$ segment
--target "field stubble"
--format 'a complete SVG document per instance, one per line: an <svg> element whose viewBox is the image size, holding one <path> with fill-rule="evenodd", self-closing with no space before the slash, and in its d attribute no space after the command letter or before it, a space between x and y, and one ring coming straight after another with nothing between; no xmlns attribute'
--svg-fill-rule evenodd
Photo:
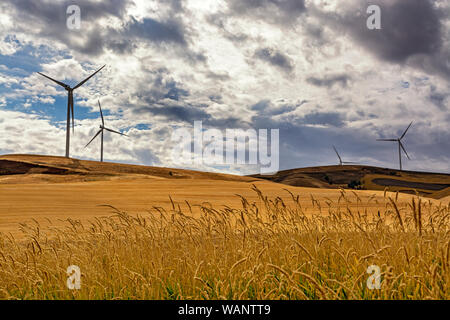
<svg viewBox="0 0 450 320"><path fill-rule="evenodd" d="M0 234L0 299L450 299L450 204L437 205L420 197L412 197L409 204L399 207L395 194L384 194L384 208L376 213L368 213L357 194L342 190L338 202L328 201L320 202L311 197L312 205L321 209L319 214L306 214L298 199L311 196L290 194L294 205L288 205L280 198L269 199L254 185L253 189L258 195L258 201L251 203L241 196L241 208L200 206L201 216L193 215L188 202L182 206L190 209L183 212L180 205L172 201L171 208L154 207L145 215L131 215L111 206L112 216L85 223L69 219L64 227L59 226L41 227L38 222L21 225L26 240L18 240L7 234ZM66 287L67 269L72 264L81 268L81 290L70 290ZM367 289L366 281L369 275L366 271L371 264L381 267L381 289Z"/></svg>

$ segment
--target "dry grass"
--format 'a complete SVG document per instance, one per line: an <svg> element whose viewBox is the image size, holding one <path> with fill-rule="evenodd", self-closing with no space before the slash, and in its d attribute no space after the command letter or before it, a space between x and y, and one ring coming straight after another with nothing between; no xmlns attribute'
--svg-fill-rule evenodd
<svg viewBox="0 0 450 320"><path fill-rule="evenodd" d="M306 214L302 208L298 196L291 194L294 205L286 205L281 198L269 199L254 187L260 199L252 204L242 197L242 207L238 209L226 207L222 209L206 205L201 207L202 216L192 217L188 203L178 205L172 201L172 208L154 208L144 216L132 216L111 206L114 216L93 221L88 225L69 219L66 227L54 227L44 231L37 223L21 226L27 240L17 240L5 234L0 236L0 298L5 299L450 299L450 205L437 206L418 197L400 208L397 200L386 195L384 209L373 215L367 213L357 194L342 191L338 202L328 201L322 203L311 197L312 205L320 207L320 214ZM82 271L81 290L68 290L66 286L68 265L78 265ZM382 281L380 290L370 290L366 287L367 267L374 264L380 266Z"/></svg>

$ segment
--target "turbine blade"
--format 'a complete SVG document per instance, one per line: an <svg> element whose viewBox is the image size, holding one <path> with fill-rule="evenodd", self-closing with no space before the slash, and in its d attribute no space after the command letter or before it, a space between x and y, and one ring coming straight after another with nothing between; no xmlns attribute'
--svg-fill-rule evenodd
<svg viewBox="0 0 450 320"><path fill-rule="evenodd" d="M89 142L85 147L86 148L102 131L102 129L100 129L96 134Z"/></svg>
<svg viewBox="0 0 450 320"><path fill-rule="evenodd" d="M38 72L38 74L39 74L56 83L61 86L65 88L70 87L62 82L56 80L42 73Z"/></svg>
<svg viewBox="0 0 450 320"><path fill-rule="evenodd" d="M411 126L413 122L410 123L410 124L399 139L401 140L406 134L407 132Z"/></svg>
<svg viewBox="0 0 450 320"><path fill-rule="evenodd" d="M124 136L128 136L127 135L117 131L110 129L105 127L104 129L111 132L119 134Z"/></svg>
<svg viewBox="0 0 450 320"><path fill-rule="evenodd" d="M399 140L396 139L377 139L377 141L393 141L394 142Z"/></svg>
<svg viewBox="0 0 450 320"><path fill-rule="evenodd" d="M338 157L340 161L341 163L342 161L342 160L337 150L333 144L333 148Z"/></svg>
<svg viewBox="0 0 450 320"><path fill-rule="evenodd" d="M406 151L406 150L401 142L399 140L399 143L402 149L406 155L409 160L410 160L410 158L407 152Z"/></svg>
<svg viewBox="0 0 450 320"><path fill-rule="evenodd" d="M103 69L106 65L103 66L98 70L91 75L87 78L78 84L73 88L74 90L81 86L96 74Z"/></svg>
<svg viewBox="0 0 450 320"><path fill-rule="evenodd" d="M100 103L99 99L98 101L99 106L100 110L100 113L102 121L103 126L104 124L104 119Z"/></svg>

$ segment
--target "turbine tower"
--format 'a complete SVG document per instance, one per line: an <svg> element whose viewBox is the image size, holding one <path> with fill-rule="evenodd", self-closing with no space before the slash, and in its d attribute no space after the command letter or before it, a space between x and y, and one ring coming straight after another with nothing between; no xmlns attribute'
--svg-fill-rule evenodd
<svg viewBox="0 0 450 320"><path fill-rule="evenodd" d="M41 75L61 86L68 92L68 97L67 116L66 139L66 153L65 155L68 159L70 151L70 122L72 119L72 129L74 132L74 104L73 91L81 86L101 70L105 67L105 65L99 69L87 78L72 88L68 85L62 82L56 80L42 73L38 72Z"/></svg>
<svg viewBox="0 0 450 320"><path fill-rule="evenodd" d="M398 144L399 162L399 166L401 171L402 169L402 160L401 153L402 149L403 151L409 160L410 158L404 146L401 141L404 137L411 126L413 122L411 122L407 128L399 138L393 139L377 139L377 141L382 141L397 142Z"/></svg>
<svg viewBox="0 0 450 320"><path fill-rule="evenodd" d="M333 144L333 148L339 160L339 165L341 165L341 166L345 164L355 164L354 162L350 162L342 161L342 159L334 145Z"/></svg>
<svg viewBox="0 0 450 320"><path fill-rule="evenodd" d="M105 127L104 119L100 103L100 101L98 101L100 112L102 123L100 126L100 129L96 134L89 142L85 147L86 148L100 133L101 135L101 148L100 161L103 162L103 144L104 130L106 130L113 133L119 134L124 136L128 136L122 133Z"/></svg>

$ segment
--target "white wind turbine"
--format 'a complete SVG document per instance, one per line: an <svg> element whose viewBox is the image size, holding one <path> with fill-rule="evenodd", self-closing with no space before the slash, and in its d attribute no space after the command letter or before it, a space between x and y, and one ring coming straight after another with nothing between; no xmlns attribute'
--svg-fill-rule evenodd
<svg viewBox="0 0 450 320"><path fill-rule="evenodd" d="M101 135L101 146L100 161L103 162L103 146L104 130L124 136L128 136L127 135L122 133L105 127L105 124L103 115L100 103L100 101L98 101L100 112L102 123L100 126L100 129L95 135L89 142L85 147L86 148L100 133Z"/></svg>
<svg viewBox="0 0 450 320"><path fill-rule="evenodd" d="M339 160L339 165L342 165L340 166L347 164L355 164L354 162L350 162L342 161L342 159L340 155L334 145L333 144L333 148Z"/></svg>
<svg viewBox="0 0 450 320"><path fill-rule="evenodd" d="M399 165L401 171L402 169L402 160L401 153L402 149L403 151L409 160L410 158L404 146L401 141L404 137L411 126L413 122L410 123L410 124L400 137L395 139L396 138L390 139L377 139L377 141L382 141L397 142L398 144L399 161Z"/></svg>

